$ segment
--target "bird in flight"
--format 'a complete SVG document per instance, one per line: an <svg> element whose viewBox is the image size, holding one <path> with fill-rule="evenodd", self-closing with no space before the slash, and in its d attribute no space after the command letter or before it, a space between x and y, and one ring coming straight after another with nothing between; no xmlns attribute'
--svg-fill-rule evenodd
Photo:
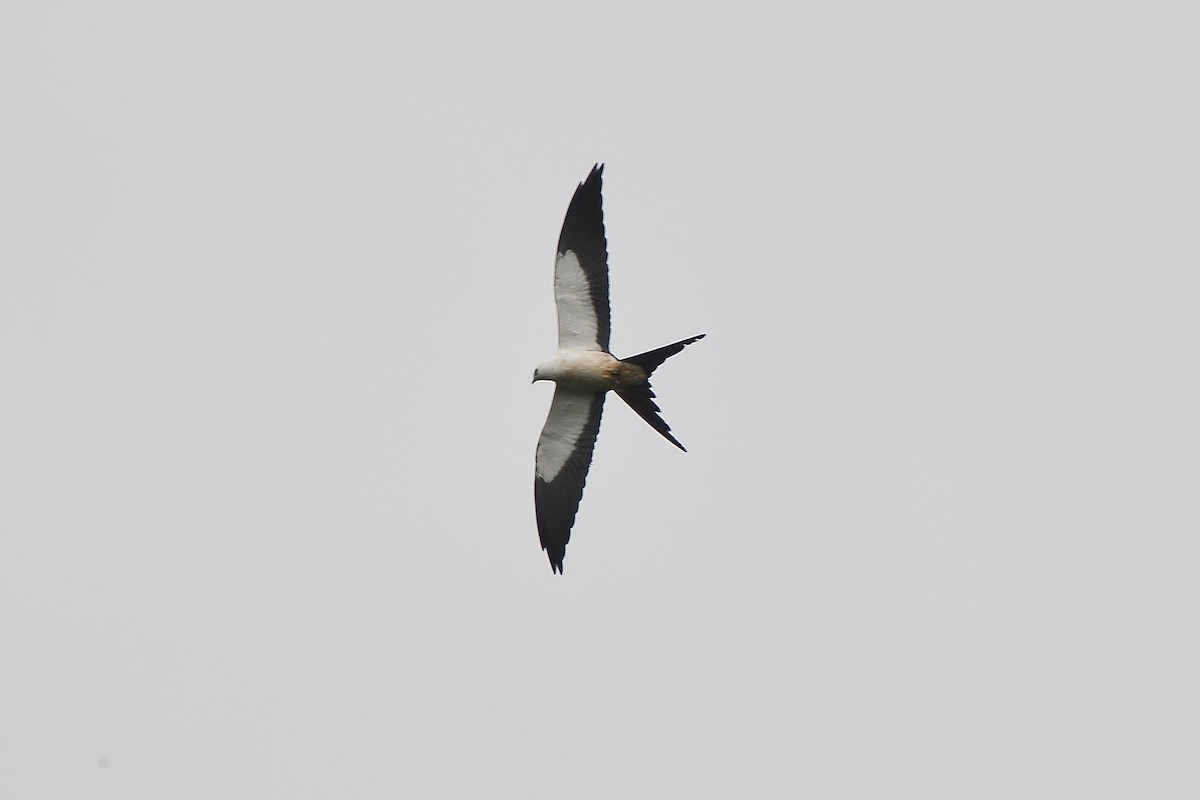
<svg viewBox="0 0 1200 800"><path fill-rule="evenodd" d="M673 445L686 452L663 419L648 380L656 368L686 346L704 337L705 333L622 360L609 353L610 313L607 253L601 194L603 165L596 165L576 190L567 211L558 243L554 280L558 325L558 352L536 369L532 381L553 380L556 386L550 410L537 445L535 471L535 509L541 545L547 554L553 571L562 574L565 552L589 470L606 392L612 391Z"/></svg>

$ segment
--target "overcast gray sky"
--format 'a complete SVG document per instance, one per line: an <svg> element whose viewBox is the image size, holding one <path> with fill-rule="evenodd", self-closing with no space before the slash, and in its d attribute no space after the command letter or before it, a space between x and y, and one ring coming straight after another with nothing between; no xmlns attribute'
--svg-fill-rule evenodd
<svg viewBox="0 0 1200 800"><path fill-rule="evenodd" d="M1200 66L1195 12L1186 3L1006 3L466 4L414 10L401 3L6 3L0 18L0 686L0 796L7 798L793 797L930 798L1195 798L1199 790L1200 328ZM559 225L575 185L604 161L615 353L632 354L704 331L710 336L661 368L655 383L666 418L691 452L679 453L619 403L610 402L563 577L553 576L538 543L532 504L533 452L552 389L528 379L556 345L551 272Z"/></svg>

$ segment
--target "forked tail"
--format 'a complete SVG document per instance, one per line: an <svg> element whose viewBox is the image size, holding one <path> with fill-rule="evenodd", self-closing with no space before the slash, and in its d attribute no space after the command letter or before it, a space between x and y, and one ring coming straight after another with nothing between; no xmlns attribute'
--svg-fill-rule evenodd
<svg viewBox="0 0 1200 800"><path fill-rule="evenodd" d="M655 395L650 385L649 377L666 359L682 351L686 346L704 338L705 334L699 335L622 360L640 367L646 374L647 380L643 385L617 390L616 394L657 431L678 448L686 452L686 448L670 433L670 427L661 416L661 410L654 401Z"/></svg>

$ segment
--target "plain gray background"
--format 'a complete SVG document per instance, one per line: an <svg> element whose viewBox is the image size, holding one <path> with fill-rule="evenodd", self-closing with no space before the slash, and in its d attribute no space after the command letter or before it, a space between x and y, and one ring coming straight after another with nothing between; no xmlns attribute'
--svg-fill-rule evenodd
<svg viewBox="0 0 1200 800"><path fill-rule="evenodd" d="M1187 3L1005 3L470 4L413 9L402 3L6 3L0 20L0 750L3 798L655 797L1194 798L1200 790L1199 510L1199 66L1196 13ZM680 454L619 403L610 402L563 578L552 575L534 529L531 458L552 388L528 379L556 344L550 275L558 229L571 193L595 161L605 161L615 352L628 355L704 331L710 336L663 367L655 383L667 419L691 452Z"/></svg>

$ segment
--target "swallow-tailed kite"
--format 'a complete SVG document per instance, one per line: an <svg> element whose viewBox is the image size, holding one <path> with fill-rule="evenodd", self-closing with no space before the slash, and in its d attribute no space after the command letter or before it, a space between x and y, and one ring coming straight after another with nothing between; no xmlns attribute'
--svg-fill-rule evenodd
<svg viewBox="0 0 1200 800"><path fill-rule="evenodd" d="M704 337L704 333L633 357L618 359L609 352L610 314L607 254L601 195L603 165L597 165L577 188L566 213L557 248L554 281L558 323L558 352L534 371L533 381L548 380L556 382L551 408L537 445L535 476L535 507L540 539L554 572L561 573L566 549L590 465L606 392L612 390L665 438L681 450L685 450L661 416L648 380L656 368L671 356Z"/></svg>

